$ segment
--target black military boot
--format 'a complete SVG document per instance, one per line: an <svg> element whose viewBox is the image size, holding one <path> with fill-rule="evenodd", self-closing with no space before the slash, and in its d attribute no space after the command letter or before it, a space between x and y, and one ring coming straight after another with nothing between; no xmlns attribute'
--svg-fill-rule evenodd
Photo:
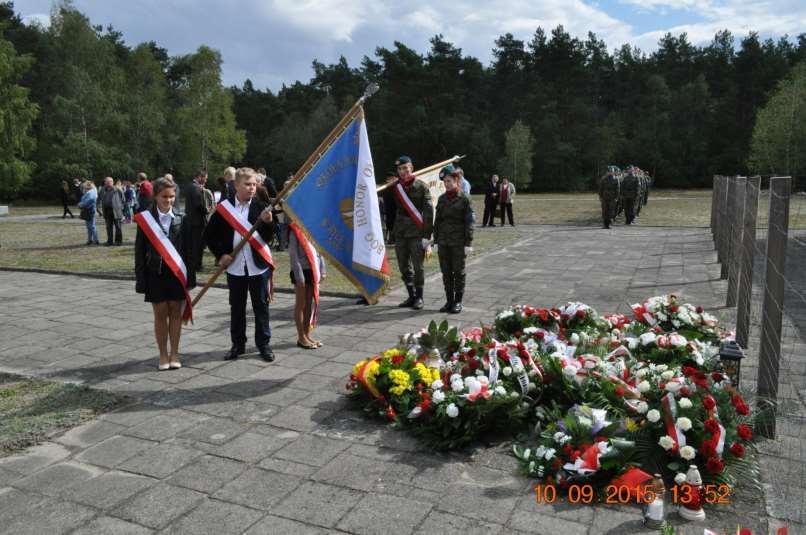
<svg viewBox="0 0 806 535"><path fill-rule="evenodd" d="M445 283L444 287L445 287L446 302L439 310L439 312L444 313L449 312L453 306L454 300L454 296L453 285L450 283Z"/></svg>
<svg viewBox="0 0 806 535"><path fill-rule="evenodd" d="M415 302L415 291L414 287L410 285L405 285L408 293L408 298L404 301L399 304L398 307L403 308L407 307L411 307Z"/></svg>
<svg viewBox="0 0 806 535"><path fill-rule="evenodd" d="M411 305L414 310L420 310L424 307L423 296L423 287L417 287L415 293L415 298L413 304Z"/></svg>
<svg viewBox="0 0 806 535"><path fill-rule="evenodd" d="M457 291L455 294L455 298L450 310L450 313L454 314L458 314L462 312L463 308L462 304L463 292Z"/></svg>

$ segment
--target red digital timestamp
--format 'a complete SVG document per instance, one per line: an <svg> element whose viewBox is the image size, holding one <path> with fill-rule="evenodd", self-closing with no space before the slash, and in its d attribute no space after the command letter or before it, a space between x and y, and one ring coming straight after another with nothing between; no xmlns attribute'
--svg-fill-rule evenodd
<svg viewBox="0 0 806 535"><path fill-rule="evenodd" d="M536 502L542 504L551 504L559 500L572 504L592 504L596 503L615 504L626 504L630 503L643 504L651 503L657 498L657 494L651 485L638 486L616 485L607 485L604 494L598 494L590 484L572 484L568 486L566 496L561 495L554 484L537 484L534 489ZM725 484L719 485L706 485L703 490L702 503L730 505L731 488ZM692 503L695 499L694 489L688 486L684 487L673 486L670 490L671 502L676 505L686 505Z"/></svg>

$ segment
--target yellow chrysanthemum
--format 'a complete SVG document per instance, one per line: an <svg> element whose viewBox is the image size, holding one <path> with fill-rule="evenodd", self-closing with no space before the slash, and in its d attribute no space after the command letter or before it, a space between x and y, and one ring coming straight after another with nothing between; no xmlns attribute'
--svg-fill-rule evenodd
<svg viewBox="0 0 806 535"><path fill-rule="evenodd" d="M390 388L390 393L394 395L400 395L411 387L411 378L409 374L402 370L391 370L389 373L389 379L393 382L394 386Z"/></svg>
<svg viewBox="0 0 806 535"><path fill-rule="evenodd" d="M430 368L431 374L431 382L433 382L441 378L439 369L435 368Z"/></svg>
<svg viewBox="0 0 806 535"><path fill-rule="evenodd" d="M639 428L638 424L631 418L626 418L625 421L625 427L628 432L634 432L638 430Z"/></svg>
<svg viewBox="0 0 806 535"><path fill-rule="evenodd" d="M375 380L379 373L380 369L380 364L376 361L372 361L368 366L365 375L365 379L369 382L373 384L375 383Z"/></svg>
<svg viewBox="0 0 806 535"><path fill-rule="evenodd" d="M386 349L382 354L382 358L387 362L391 362L394 357L405 357L405 353L397 348Z"/></svg>

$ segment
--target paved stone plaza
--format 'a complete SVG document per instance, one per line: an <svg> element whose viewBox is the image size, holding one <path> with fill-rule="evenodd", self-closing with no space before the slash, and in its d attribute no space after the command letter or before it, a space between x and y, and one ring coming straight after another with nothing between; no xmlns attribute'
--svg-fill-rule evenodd
<svg viewBox="0 0 806 535"><path fill-rule="evenodd" d="M589 534L655 533L642 528L638 506L598 507L536 504L531 490L534 482L517 474L506 442L449 454L433 454L404 433L369 420L349 406L343 390L353 363L394 343L400 334L427 325L443 302L440 279L431 276L426 286L426 309L420 313L396 308L403 295L398 288L375 307L356 306L353 299L325 297L318 336L327 344L316 352L299 349L291 316L293 297L281 293L272 307L273 344L278 360L268 365L253 354L234 362L221 361L229 345L227 291L213 288L195 311L196 323L182 331L183 369L158 374L150 306L134 293L133 283L65 276L1 272L0 281L0 370L79 382L131 396L131 404L14 457L0 459L0 532L9 533L284 533L538 533ZM710 235L706 229L616 228L612 230L541 226L519 228L519 242L470 261L464 314L448 318L464 327L490 320L497 309L516 302L548 306L579 299L604 312L628 312L628 304L658 293L678 292L730 322L732 311L723 309L726 283L721 281ZM731 506L711 507L707 526L731 532L739 521L761 535L779 524L783 506L751 492L740 492ZM794 476L791 500L802 500L803 462L780 456L765 460L775 480L775 462L787 462L783 472ZM684 525L681 532L702 534L702 526ZM756 377L751 361L742 369L746 377Z"/></svg>

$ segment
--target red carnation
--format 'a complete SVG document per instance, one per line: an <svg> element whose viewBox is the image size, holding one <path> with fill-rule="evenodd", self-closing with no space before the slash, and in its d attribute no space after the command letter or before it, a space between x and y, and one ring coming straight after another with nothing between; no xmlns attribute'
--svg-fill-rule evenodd
<svg viewBox="0 0 806 535"><path fill-rule="evenodd" d="M520 338L521 334L522 334L520 330L515 330L513 334L516 338Z"/></svg>
<svg viewBox="0 0 806 535"><path fill-rule="evenodd" d="M740 443L733 443L730 448L730 452L735 456L739 458L743 457L745 453L745 449L743 445Z"/></svg>
<svg viewBox="0 0 806 535"><path fill-rule="evenodd" d="M736 410L738 414L743 415L748 415L750 411L749 407L743 399L739 394L736 394L731 397L731 401Z"/></svg>
<svg viewBox="0 0 806 535"><path fill-rule="evenodd" d="M710 395L708 395L702 401L703 405L707 410L711 410L715 408L716 406L716 402L714 398Z"/></svg>
<svg viewBox="0 0 806 535"><path fill-rule="evenodd" d="M468 365L471 370L475 370L477 369L479 365L479 361L477 359L473 358L469 360Z"/></svg>
<svg viewBox="0 0 806 535"><path fill-rule="evenodd" d="M509 357L508 352L506 347L502 347L497 350L497 356L501 359L508 362L509 361Z"/></svg>
<svg viewBox="0 0 806 535"><path fill-rule="evenodd" d="M736 426L737 432L742 440L747 441L751 441L753 434L752 429L748 425L744 424L740 424Z"/></svg>
<svg viewBox="0 0 806 535"><path fill-rule="evenodd" d="M665 382L661 382L658 384L658 388L662 391L665 390L666 387L666 383Z"/></svg>
<svg viewBox="0 0 806 535"><path fill-rule="evenodd" d="M716 382L720 382L724 379L724 375L718 372L713 372L711 375L712 379Z"/></svg>
<svg viewBox="0 0 806 535"><path fill-rule="evenodd" d="M688 387L682 387L680 390L680 394L683 396L687 397L690 395L690 391Z"/></svg>
<svg viewBox="0 0 806 535"><path fill-rule="evenodd" d="M406 356L399 354L397 354L392 357L391 361L393 365L399 365L404 361L405 357Z"/></svg>
<svg viewBox="0 0 806 535"><path fill-rule="evenodd" d="M683 366L682 368L682 372L686 377L690 377L690 376L695 374L697 370L693 367L689 366Z"/></svg>
<svg viewBox="0 0 806 535"><path fill-rule="evenodd" d="M716 475L721 473L724 469L724 462L720 458L716 456L712 456L707 460L706 467L707 471L711 474Z"/></svg>
<svg viewBox="0 0 806 535"><path fill-rule="evenodd" d="M535 338L542 340L545 336L545 333L541 331L537 331L535 334Z"/></svg>
<svg viewBox="0 0 806 535"><path fill-rule="evenodd" d="M475 348L471 348L467 353L468 356L471 357L471 358L476 356L477 354L477 352Z"/></svg>
<svg viewBox="0 0 806 535"><path fill-rule="evenodd" d="M616 396L620 397L624 397L625 393L625 389L620 386L618 386L615 388L615 392Z"/></svg>
<svg viewBox="0 0 806 535"><path fill-rule="evenodd" d="M705 429L714 434L718 432L719 432L719 426L718 422L714 419L712 418L707 419L704 424L705 425Z"/></svg>
<svg viewBox="0 0 806 535"><path fill-rule="evenodd" d="M566 321L567 321L569 317L565 314L561 314L560 317L561 321L565 322Z"/></svg>
<svg viewBox="0 0 806 535"><path fill-rule="evenodd" d="M696 307L696 311L698 314L702 314L704 312L704 308L702 306L698 306Z"/></svg>
<svg viewBox="0 0 806 535"><path fill-rule="evenodd" d="M678 306L676 305L670 305L669 310L671 311L669 312L676 313L678 310Z"/></svg>
<svg viewBox="0 0 806 535"><path fill-rule="evenodd" d="M397 416L395 411L393 407L391 405L387 408L386 413L386 417L390 420L394 420Z"/></svg>
<svg viewBox="0 0 806 535"><path fill-rule="evenodd" d="M575 314L577 318L581 319L585 318L586 314L585 310L577 310Z"/></svg>

